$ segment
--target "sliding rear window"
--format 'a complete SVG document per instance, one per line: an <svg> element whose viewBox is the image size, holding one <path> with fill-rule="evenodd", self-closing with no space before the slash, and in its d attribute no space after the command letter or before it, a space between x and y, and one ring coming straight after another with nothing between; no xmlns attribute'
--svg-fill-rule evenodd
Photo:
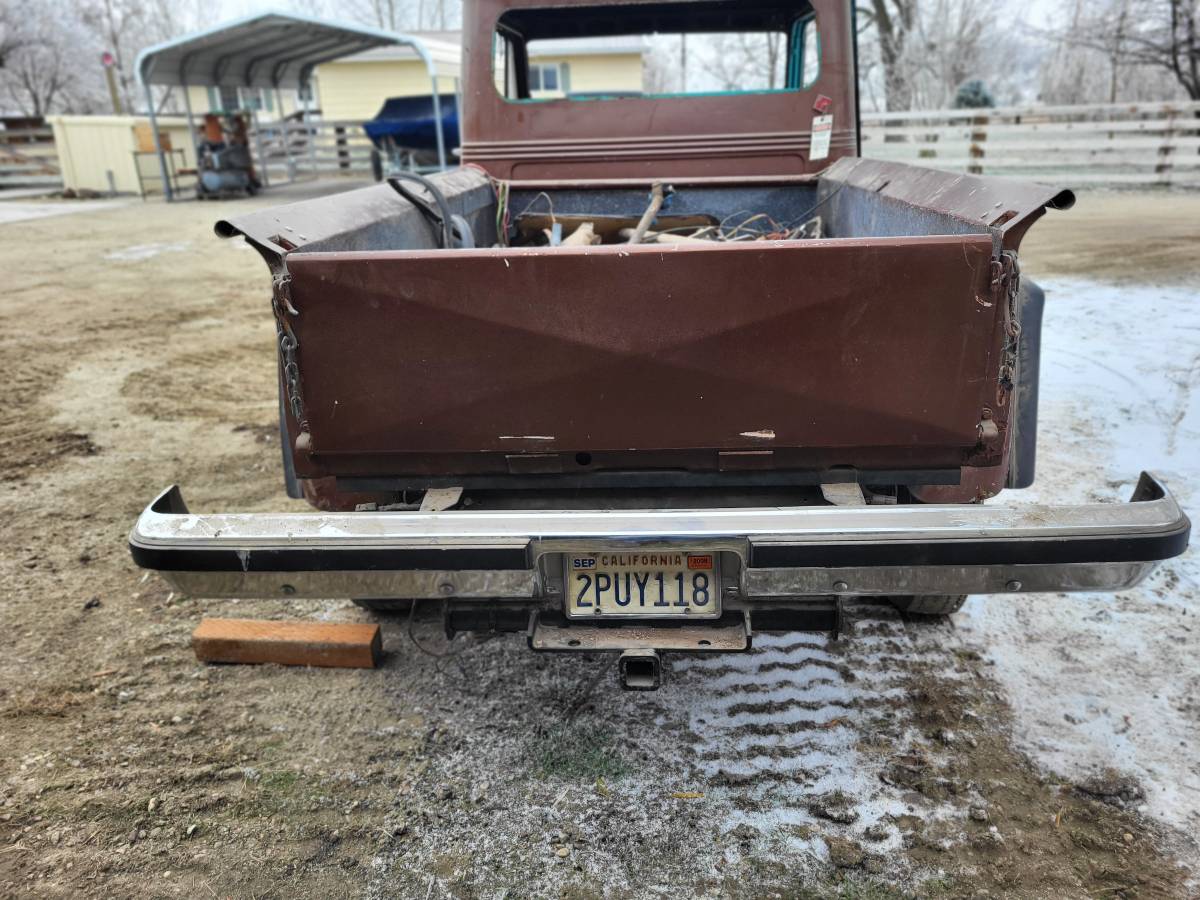
<svg viewBox="0 0 1200 900"><path fill-rule="evenodd" d="M820 40L816 18L808 0L713 0L699 3L650 3L510 9L499 18L494 33L493 73L499 95L512 102L547 100L606 100L635 97L749 93L808 90L820 78Z"/></svg>

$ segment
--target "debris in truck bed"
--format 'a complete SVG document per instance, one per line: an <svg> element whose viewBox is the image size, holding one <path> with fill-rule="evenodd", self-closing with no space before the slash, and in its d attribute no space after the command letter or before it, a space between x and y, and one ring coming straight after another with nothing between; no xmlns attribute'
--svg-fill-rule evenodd
<svg viewBox="0 0 1200 900"><path fill-rule="evenodd" d="M590 220L582 223L560 242L562 246L581 246L597 244L601 242L600 236L595 233L594 225Z"/></svg>
<svg viewBox="0 0 1200 900"><path fill-rule="evenodd" d="M674 194L674 188L670 186L665 187L659 182L655 182L651 187L651 199L633 232L628 239L628 243L635 244L640 243L655 220L659 212L668 198Z"/></svg>
<svg viewBox="0 0 1200 900"><path fill-rule="evenodd" d="M553 224L560 223L564 234L568 234L585 222L592 223L594 231L604 243L626 242L621 235L622 230L631 230L638 224L636 216L574 214L558 214L539 212L526 212L519 215L516 220L516 230L522 241L532 239L550 230ZM654 231L678 233L702 230L707 227L715 227L719 220L713 215L665 214L658 217Z"/></svg>
<svg viewBox="0 0 1200 900"><path fill-rule="evenodd" d="M548 194L539 193L533 203L544 197L550 208L548 212L522 212L516 216L514 242L519 245L579 246L604 243L699 243L815 239L824 237L822 216L818 215L797 222L780 222L765 213L739 211L720 219L710 214L664 214L652 216L642 231L643 221L637 217L583 212L556 213Z"/></svg>

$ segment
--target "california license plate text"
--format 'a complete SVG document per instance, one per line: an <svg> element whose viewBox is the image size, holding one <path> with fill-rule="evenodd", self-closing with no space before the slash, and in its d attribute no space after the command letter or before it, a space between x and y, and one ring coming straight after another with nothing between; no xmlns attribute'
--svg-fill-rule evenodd
<svg viewBox="0 0 1200 900"><path fill-rule="evenodd" d="M568 613L573 616L615 615L620 616L653 616L689 614L714 615L719 613L719 580L715 553L663 552L606 553L567 556L568 591L567 600Z"/></svg>

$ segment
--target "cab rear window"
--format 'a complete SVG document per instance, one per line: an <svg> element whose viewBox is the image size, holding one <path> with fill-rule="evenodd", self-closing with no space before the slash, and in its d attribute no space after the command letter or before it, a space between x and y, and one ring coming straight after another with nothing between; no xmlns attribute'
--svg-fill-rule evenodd
<svg viewBox="0 0 1200 900"><path fill-rule="evenodd" d="M497 22L493 42L493 73L497 91L508 101L571 100L608 100L621 98L808 90L820 79L820 39L817 20L807 0L769 0L762 2L715 0L705 3L653 3L509 9Z"/></svg>

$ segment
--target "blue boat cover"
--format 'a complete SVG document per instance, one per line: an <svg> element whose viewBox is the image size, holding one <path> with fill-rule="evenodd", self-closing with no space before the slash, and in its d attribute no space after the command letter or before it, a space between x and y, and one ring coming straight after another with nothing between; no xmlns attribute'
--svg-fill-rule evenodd
<svg viewBox="0 0 1200 900"><path fill-rule="evenodd" d="M410 149L437 150L437 141L432 95L388 98L375 118L364 123L364 129L376 147L384 149L384 139L390 137L397 147ZM439 98L446 153L459 146L459 128L456 98L454 94L441 94Z"/></svg>

